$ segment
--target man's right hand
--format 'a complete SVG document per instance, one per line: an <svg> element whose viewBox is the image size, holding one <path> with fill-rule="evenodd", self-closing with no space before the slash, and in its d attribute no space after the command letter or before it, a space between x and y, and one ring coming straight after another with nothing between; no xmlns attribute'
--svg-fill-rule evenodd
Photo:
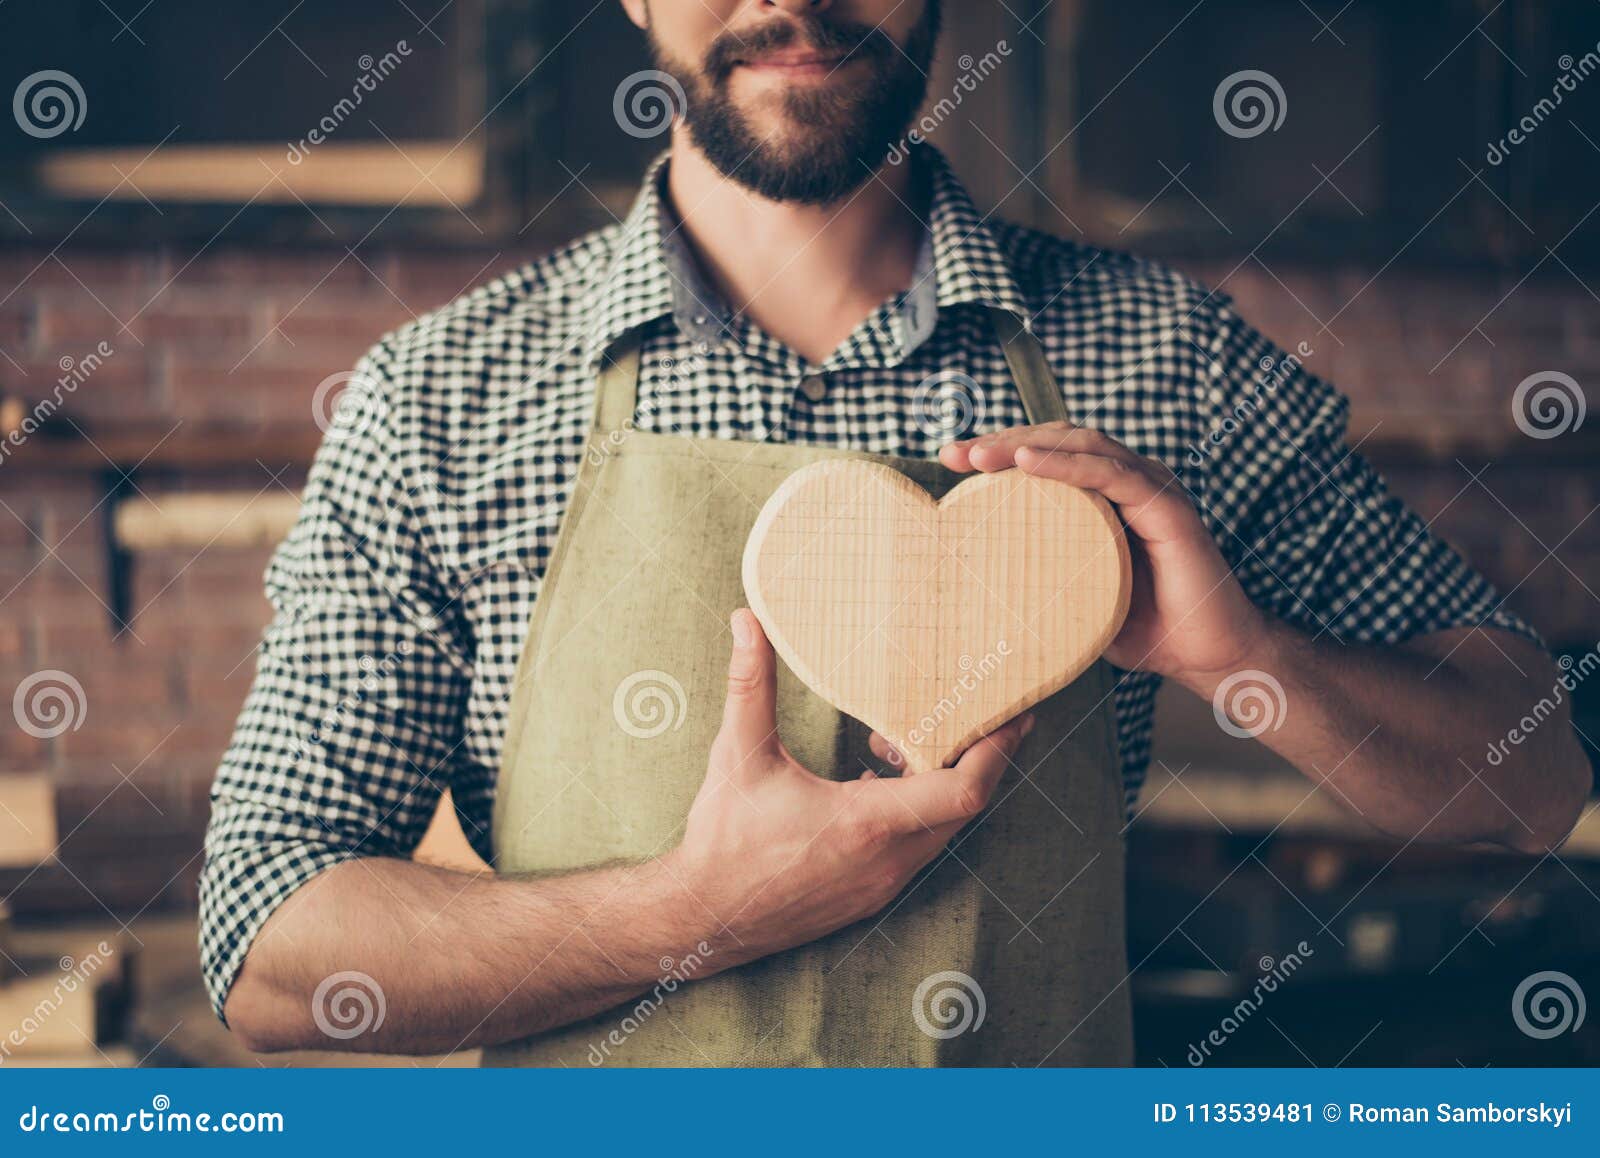
<svg viewBox="0 0 1600 1158"><path fill-rule="evenodd" d="M955 767L906 777L828 782L797 764L775 733L775 657L754 616L743 609L734 616L735 640L724 719L680 846L655 860L533 878L465 875L399 858L369 856L336 864L287 898L259 931L226 1001L228 1023L252 1050L333 1049L434 1054L513 1040L572 1023L626 1003L658 982L662 959L703 938L716 945L707 958L713 972L814 940L882 909L988 800L1027 726L1015 720L966 751ZM355 971L380 986L391 1015L356 1037L329 1036L321 1007L326 979Z"/></svg>
<svg viewBox="0 0 1600 1158"><path fill-rule="evenodd" d="M858 779L831 782L812 773L793 758L778 738L776 719L776 657L755 615L740 608L730 621L734 638L723 723L710 752L707 775L690 811L683 843L664 859L715 923L718 965L733 965L809 942L879 911L986 806L1012 755L1032 724L1031 716L1018 717L970 747L952 767L898 778L879 778L868 770Z"/></svg>

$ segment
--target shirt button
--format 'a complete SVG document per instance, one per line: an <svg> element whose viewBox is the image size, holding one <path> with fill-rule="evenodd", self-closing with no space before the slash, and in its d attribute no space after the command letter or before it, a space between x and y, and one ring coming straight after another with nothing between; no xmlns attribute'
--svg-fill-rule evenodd
<svg viewBox="0 0 1600 1158"><path fill-rule="evenodd" d="M813 403L820 402L827 394L827 384L821 376L809 376L802 381L800 388L805 397Z"/></svg>

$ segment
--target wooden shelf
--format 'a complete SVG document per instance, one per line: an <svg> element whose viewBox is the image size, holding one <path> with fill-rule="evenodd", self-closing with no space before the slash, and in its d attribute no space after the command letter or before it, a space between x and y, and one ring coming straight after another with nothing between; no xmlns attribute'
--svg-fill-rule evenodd
<svg viewBox="0 0 1600 1158"><path fill-rule="evenodd" d="M1143 790L1135 827L1196 830L1249 835L1307 836L1397 844L1339 803L1335 792L1314 791L1311 783L1295 773L1279 771L1238 772L1233 770L1192 767L1177 776L1161 767L1154 767ZM1600 809L1589 809L1560 852L1568 860L1600 858ZM1488 851L1483 855L1512 855Z"/></svg>
<svg viewBox="0 0 1600 1158"><path fill-rule="evenodd" d="M1533 464L1555 466L1600 463L1600 428L1587 426L1548 440L1531 439L1507 423L1508 415L1481 415L1391 414L1366 419L1352 418L1349 442L1360 445L1362 455L1379 465L1448 462L1458 459L1474 463Z"/></svg>
<svg viewBox="0 0 1600 1158"><path fill-rule="evenodd" d="M78 473L113 469L169 469L202 471L251 466L258 462L274 470L284 466L304 467L310 463L323 435L314 427L307 430L242 431L181 427L173 433L170 427L157 430L86 431L88 438L36 435L3 459L4 469L35 473Z"/></svg>

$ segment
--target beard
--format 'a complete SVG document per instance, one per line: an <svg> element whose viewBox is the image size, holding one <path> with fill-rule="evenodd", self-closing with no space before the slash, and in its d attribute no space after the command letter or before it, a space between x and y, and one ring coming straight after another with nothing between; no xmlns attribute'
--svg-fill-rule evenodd
<svg viewBox="0 0 1600 1158"><path fill-rule="evenodd" d="M722 175L768 200L813 205L833 204L862 186L884 161L891 146L902 138L923 101L939 25L939 0L932 0L902 48L876 26L807 16L766 24L741 36L726 30L712 42L699 69L673 58L651 33L650 42L657 66L678 81L687 97L681 114L692 143ZM729 91L736 67L767 52L797 45L848 58L838 66L868 74L860 81L832 86L799 87L780 94L782 128L763 134Z"/></svg>

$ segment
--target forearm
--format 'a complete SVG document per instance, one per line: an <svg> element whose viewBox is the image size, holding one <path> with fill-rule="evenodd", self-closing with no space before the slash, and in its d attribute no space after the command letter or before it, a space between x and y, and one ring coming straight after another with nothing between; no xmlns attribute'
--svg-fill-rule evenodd
<svg viewBox="0 0 1600 1158"><path fill-rule="evenodd" d="M264 925L237 976L226 1004L227 1021L251 1049L342 1049L365 1052L434 1053L512 1040L600 1013L650 988L661 975L663 958L682 959L709 933L709 919L661 860L541 879L472 877L402 860L372 858L347 862L328 870L289 897ZM318 1010L313 1000L324 979L347 970L369 975L381 990L386 1010L382 1024L349 1038L329 1035L317 1024L333 1017L331 990Z"/></svg>
<svg viewBox="0 0 1600 1158"><path fill-rule="evenodd" d="M1589 790L1591 772L1569 725L1568 707L1553 665L1537 648L1508 634L1477 631L1445 631L1392 649L1346 644L1325 637L1320 640L1275 622L1243 666L1271 674L1285 689L1282 709L1258 738L1379 829L1402 838L1435 841L1491 841L1525 851L1544 852L1566 837ZM1517 746L1502 744L1509 731L1543 700L1549 715ZM1191 690L1212 700L1224 673L1190 682ZM1497 762L1486 757L1491 748L1501 749Z"/></svg>

